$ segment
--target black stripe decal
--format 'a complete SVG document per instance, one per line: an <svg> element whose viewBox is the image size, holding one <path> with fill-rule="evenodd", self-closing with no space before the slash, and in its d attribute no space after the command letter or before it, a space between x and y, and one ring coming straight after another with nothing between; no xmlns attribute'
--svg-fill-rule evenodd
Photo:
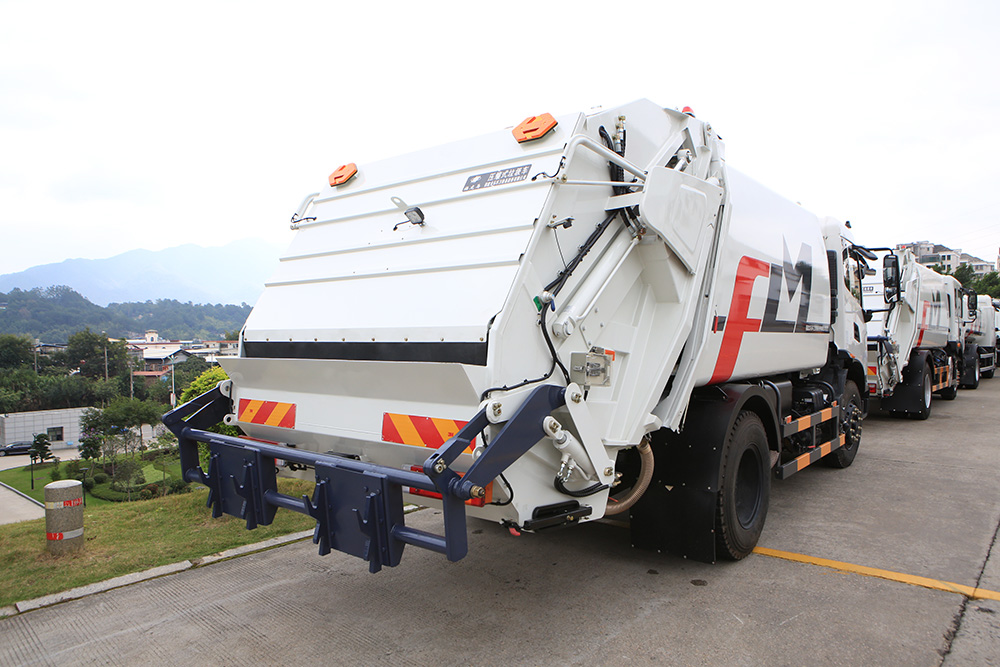
<svg viewBox="0 0 1000 667"><path fill-rule="evenodd" d="M245 356L252 358L347 360L374 361L454 363L485 366L487 358L487 343L456 342L450 343L419 342L413 343L383 342L273 342L245 341L243 347Z"/></svg>

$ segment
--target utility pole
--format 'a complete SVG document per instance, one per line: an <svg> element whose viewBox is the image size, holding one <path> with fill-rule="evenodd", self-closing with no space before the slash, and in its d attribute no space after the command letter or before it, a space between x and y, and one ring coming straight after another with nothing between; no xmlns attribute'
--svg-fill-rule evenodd
<svg viewBox="0 0 1000 667"><path fill-rule="evenodd" d="M106 332L102 332L104 339L104 359L105 373L105 377L106 383L108 380L108 367L107 344L108 341Z"/></svg>

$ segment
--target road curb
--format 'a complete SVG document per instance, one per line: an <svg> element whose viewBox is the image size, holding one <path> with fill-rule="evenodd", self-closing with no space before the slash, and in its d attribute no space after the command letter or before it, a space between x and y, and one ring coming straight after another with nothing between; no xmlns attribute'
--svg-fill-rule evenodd
<svg viewBox="0 0 1000 667"><path fill-rule="evenodd" d="M41 502L6 484L0 481L0 487L3 487L11 491L25 499L44 509L45 506L43 502Z"/></svg>
<svg viewBox="0 0 1000 667"><path fill-rule="evenodd" d="M129 574L61 592L25 601L15 603L14 607L20 613L49 606L138 582L163 576L188 569L193 566L189 560L184 562L162 566L141 572Z"/></svg>
<svg viewBox="0 0 1000 667"><path fill-rule="evenodd" d="M314 532L312 529L277 537L258 543L238 547L190 561L193 567L199 567L240 556L267 550L282 545L312 537Z"/></svg>
<svg viewBox="0 0 1000 667"><path fill-rule="evenodd" d="M9 607L0 608L0 617L11 616L104 592L118 588L241 556L268 550L273 548L312 537L313 531L309 530L273 538L257 543L235 548L193 560L187 560L117 577L61 592L19 602Z"/></svg>

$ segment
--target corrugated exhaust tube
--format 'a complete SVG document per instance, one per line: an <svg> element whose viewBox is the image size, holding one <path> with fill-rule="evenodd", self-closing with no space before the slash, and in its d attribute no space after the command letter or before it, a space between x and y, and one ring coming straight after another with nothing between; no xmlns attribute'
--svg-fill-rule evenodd
<svg viewBox="0 0 1000 667"><path fill-rule="evenodd" d="M640 457L640 474L635 484L623 497L614 502L609 502L605 511L605 516L616 515L626 511L633 506L646 491L652 479L654 466L654 457L648 436L643 438L642 442L636 447Z"/></svg>

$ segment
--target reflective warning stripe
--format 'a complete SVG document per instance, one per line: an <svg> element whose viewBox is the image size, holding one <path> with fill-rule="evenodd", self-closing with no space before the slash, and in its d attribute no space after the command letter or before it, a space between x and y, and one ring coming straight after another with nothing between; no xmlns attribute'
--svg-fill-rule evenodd
<svg viewBox="0 0 1000 667"><path fill-rule="evenodd" d="M869 376L873 376L877 375L877 367L875 366L868 366L868 374Z"/></svg>
<svg viewBox="0 0 1000 667"><path fill-rule="evenodd" d="M829 442L821 444L810 451L780 466L777 471L779 479L784 479L816 462L833 451L844 446L846 439L845 434L841 434L836 438Z"/></svg>
<svg viewBox="0 0 1000 667"><path fill-rule="evenodd" d="M830 408L826 408L816 413L793 420L791 416L786 417L786 422L783 428L783 435L786 436L798 433L814 425L828 421L835 417L839 417L840 412L835 401Z"/></svg>
<svg viewBox="0 0 1000 667"><path fill-rule="evenodd" d="M82 536L84 532L83 528L73 530L64 532L52 533L46 533L47 540L56 541L66 540Z"/></svg>
<svg viewBox="0 0 1000 667"><path fill-rule="evenodd" d="M45 502L45 509L59 509L79 506L83 504L82 496L74 499L63 501L54 501Z"/></svg>
<svg viewBox="0 0 1000 667"><path fill-rule="evenodd" d="M238 420L242 422L286 428L295 428L296 404L257 400L240 399L239 406Z"/></svg>
<svg viewBox="0 0 1000 667"><path fill-rule="evenodd" d="M950 366L939 366L934 369L935 382L932 386L932 391L937 391L949 387L951 383L950 370Z"/></svg>
<svg viewBox="0 0 1000 667"><path fill-rule="evenodd" d="M407 445L437 448L456 435L468 422L455 420L390 413L383 413L382 436L382 441ZM471 454L471 446L464 451Z"/></svg>

